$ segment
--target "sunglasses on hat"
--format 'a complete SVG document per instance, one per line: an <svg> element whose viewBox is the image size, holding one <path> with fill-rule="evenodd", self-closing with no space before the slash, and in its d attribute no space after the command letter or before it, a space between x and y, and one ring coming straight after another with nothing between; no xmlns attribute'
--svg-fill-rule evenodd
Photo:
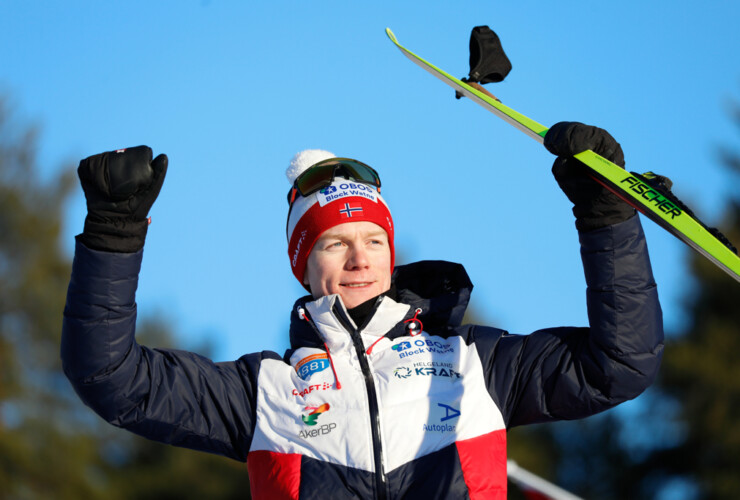
<svg viewBox="0 0 740 500"><path fill-rule="evenodd" d="M378 173L371 167L359 161L347 158L331 158L317 163L309 168L297 177L292 187L288 193L288 202L291 206L299 193L305 197L330 185L336 177L344 177L353 181L374 186L380 192L381 183Z"/></svg>

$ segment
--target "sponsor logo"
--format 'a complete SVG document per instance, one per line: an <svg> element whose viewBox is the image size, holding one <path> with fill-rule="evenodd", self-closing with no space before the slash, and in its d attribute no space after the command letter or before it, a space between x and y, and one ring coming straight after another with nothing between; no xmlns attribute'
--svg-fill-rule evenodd
<svg viewBox="0 0 740 500"><path fill-rule="evenodd" d="M301 379L308 380L314 373L322 371L329 367L330 364L326 353L318 353L305 357L296 363L295 368L296 372Z"/></svg>
<svg viewBox="0 0 740 500"><path fill-rule="evenodd" d="M325 435L331 432L337 427L336 423L328 423L315 428L301 430L297 436L303 439L306 439L320 436Z"/></svg>
<svg viewBox="0 0 740 500"><path fill-rule="evenodd" d="M298 438L307 439L322 436L330 433L337 427L337 423L327 423L317 426L317 421L320 416L330 410L330 406L327 402L317 407L313 406L306 406L303 410L301 417L304 424L312 427L309 429L302 429L298 434Z"/></svg>
<svg viewBox="0 0 740 500"><path fill-rule="evenodd" d="M397 352L401 359L407 357L425 353L442 354L446 354L454 352L454 348L449 343L445 343L428 339L416 339L412 341L403 341L392 346L391 349Z"/></svg>
<svg viewBox="0 0 740 500"><path fill-rule="evenodd" d="M336 185L330 186L319 191L317 195L318 201L322 207L331 202L348 197L360 197L376 203L378 199L377 194L371 186L358 183L349 182Z"/></svg>
<svg viewBox="0 0 740 500"><path fill-rule="evenodd" d="M291 263L294 268L297 264L297 262L301 247L303 242L304 242L307 232L307 230L303 230L305 231L302 231L295 250L293 256Z"/></svg>
<svg viewBox="0 0 740 500"><path fill-rule="evenodd" d="M317 407L311 406L306 406L303 411L305 413L301 416L303 423L309 426L315 426L320 415L330 410L330 406L327 402Z"/></svg>
<svg viewBox="0 0 740 500"><path fill-rule="evenodd" d="M454 432L457 426L455 425L444 423L437 424L435 423L422 424L424 432L437 432L441 433L450 432ZM445 415L439 418L440 423L460 417L461 411L449 405L441 403L437 403L437 406L445 410Z"/></svg>
<svg viewBox="0 0 740 500"><path fill-rule="evenodd" d="M451 406L441 403L437 403L438 407L444 408L446 413L444 417L440 418L440 422L442 422L455 418L459 416L461 412Z"/></svg>
<svg viewBox="0 0 740 500"><path fill-rule="evenodd" d="M292 391L292 395L297 396L304 397L312 392L317 391L323 391L331 388L333 385L325 382L320 384L311 385L302 390L294 389Z"/></svg>
<svg viewBox="0 0 740 500"><path fill-rule="evenodd" d="M415 367L438 367L453 368L453 363L446 362L430 361L423 361L421 362L417 362L412 365Z"/></svg>
<svg viewBox="0 0 740 500"><path fill-rule="evenodd" d="M651 187L632 176L628 176L620 182L620 184L627 183L630 190L638 194L647 201L646 205L652 204L661 211L671 216L671 219L681 215L682 211L672 202L659 192Z"/></svg>
<svg viewBox="0 0 740 500"><path fill-rule="evenodd" d="M423 430L426 432L454 432L456 427L457 426L446 424L423 424Z"/></svg>
<svg viewBox="0 0 740 500"><path fill-rule="evenodd" d="M411 348L411 343L407 341L404 341L399 343L392 346L391 349L398 352L404 351L410 348Z"/></svg>
<svg viewBox="0 0 740 500"><path fill-rule="evenodd" d="M412 372L410 368L406 367L397 367L394 371L394 375L398 378L405 379L410 377Z"/></svg>
<svg viewBox="0 0 740 500"><path fill-rule="evenodd" d="M412 376L419 376L442 377L453 379L458 379L462 378L462 375L451 368L445 367L434 367L424 366L422 367L414 367L413 370L407 367L399 367L394 370L394 374L397 378L406 379Z"/></svg>

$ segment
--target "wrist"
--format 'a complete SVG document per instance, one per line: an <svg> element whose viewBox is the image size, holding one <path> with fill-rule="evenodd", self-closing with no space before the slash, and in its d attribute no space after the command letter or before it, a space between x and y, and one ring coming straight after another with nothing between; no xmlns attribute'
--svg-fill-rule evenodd
<svg viewBox="0 0 740 500"><path fill-rule="evenodd" d="M77 236L77 240L89 248L95 250L122 253L135 253L143 248L148 228L148 220L139 221L129 220L122 218L101 219L88 215L85 220L83 233Z"/></svg>
<svg viewBox="0 0 740 500"><path fill-rule="evenodd" d="M587 232L602 228L623 222L635 216L636 210L625 202L618 205L603 208L597 211L589 210L584 213L580 213L575 206L573 210L576 219L576 227L579 232Z"/></svg>

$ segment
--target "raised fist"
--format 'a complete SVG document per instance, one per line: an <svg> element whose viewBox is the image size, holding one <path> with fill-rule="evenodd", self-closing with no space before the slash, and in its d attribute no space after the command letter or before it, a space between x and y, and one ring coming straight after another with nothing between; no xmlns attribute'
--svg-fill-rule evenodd
<svg viewBox="0 0 740 500"><path fill-rule="evenodd" d="M544 146L552 153L558 156L553 165L552 172L559 185L569 199L574 204L573 211L576 218L576 226L579 231L589 231L624 221L635 215L635 210L629 205L588 175L588 167L572 156L589 149L623 168L625 164L623 151L619 143L605 130L577 122L561 122L552 126L545 135Z"/></svg>
<svg viewBox="0 0 740 500"><path fill-rule="evenodd" d="M81 161L77 171L86 197L88 213L84 231L77 239L86 246L96 250L119 252L135 252L143 248L148 226L147 215L161 189L166 174L168 162L167 157L162 154L152 160L152 150L145 145L91 156Z"/></svg>

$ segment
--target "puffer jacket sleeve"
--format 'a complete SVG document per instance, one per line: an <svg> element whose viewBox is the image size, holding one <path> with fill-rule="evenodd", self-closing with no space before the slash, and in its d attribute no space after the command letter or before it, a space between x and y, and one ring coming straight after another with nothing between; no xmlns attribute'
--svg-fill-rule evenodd
<svg viewBox="0 0 740 500"><path fill-rule="evenodd" d="M143 251L129 254L102 252L89 249L78 241L64 314L61 353L64 371L82 401L110 423L157 441L218 454L245 461L255 423L256 386L261 358L278 356L271 353L259 353L245 356L235 362L215 363L199 355L184 351L150 349L135 343L136 308L135 297Z"/></svg>
<svg viewBox="0 0 740 500"><path fill-rule="evenodd" d="M662 315L644 236L639 217L635 216L625 222L580 234L581 252L587 286L588 328L565 327L546 329L526 335L501 335L500 331L483 327L474 328L474 337L484 369L490 393L501 409L508 427L557 420L581 418L600 412L639 395L653 382L659 368L663 345Z"/></svg>

